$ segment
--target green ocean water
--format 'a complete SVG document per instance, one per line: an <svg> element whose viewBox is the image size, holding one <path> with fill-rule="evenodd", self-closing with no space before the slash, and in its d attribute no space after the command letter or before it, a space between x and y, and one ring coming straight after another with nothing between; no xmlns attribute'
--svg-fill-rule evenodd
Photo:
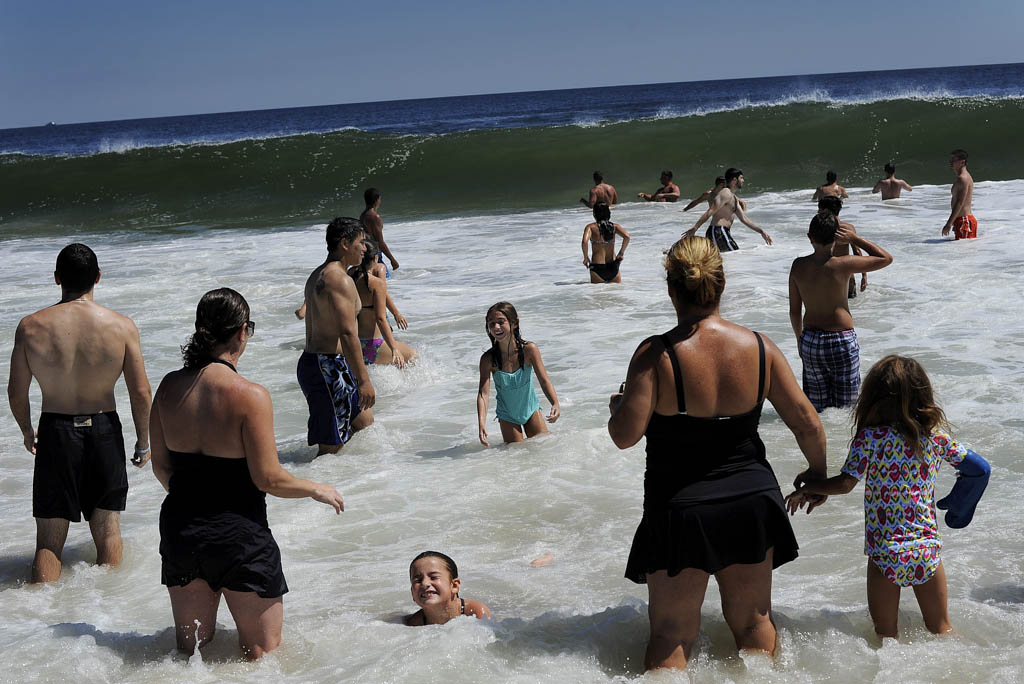
<svg viewBox="0 0 1024 684"><path fill-rule="evenodd" d="M970 167L977 181L1022 178L1024 97L942 97L839 104L808 102L740 107L710 113L592 125L566 125L415 135L348 130L218 143L131 147L91 155L61 156L7 154L0 157L0 234L7 237L115 230L176 231L182 228L251 227L307 225L361 210L363 188L372 185L383 189L386 216L403 219L522 211L571 206L587 192L592 170L600 169L625 201L656 188L659 170L672 169L684 195L697 195L729 165L744 169L747 194L815 187L831 167L846 186L869 186L879 178L884 162L895 161L898 175L917 185L949 183L948 152L956 146L970 150Z"/></svg>

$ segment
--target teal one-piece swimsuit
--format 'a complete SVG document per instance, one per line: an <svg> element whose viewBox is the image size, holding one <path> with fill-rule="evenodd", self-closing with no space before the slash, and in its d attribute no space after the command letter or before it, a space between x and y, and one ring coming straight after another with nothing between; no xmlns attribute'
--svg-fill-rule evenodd
<svg viewBox="0 0 1024 684"><path fill-rule="evenodd" d="M540 408L532 383L533 372L531 366L524 364L512 374L499 369L493 371L494 382L496 389L496 415L498 419L517 425L525 425L533 414Z"/></svg>

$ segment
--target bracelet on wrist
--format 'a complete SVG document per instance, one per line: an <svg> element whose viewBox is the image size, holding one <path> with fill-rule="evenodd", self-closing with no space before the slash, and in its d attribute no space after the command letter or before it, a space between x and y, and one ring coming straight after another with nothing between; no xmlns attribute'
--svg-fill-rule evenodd
<svg viewBox="0 0 1024 684"><path fill-rule="evenodd" d="M139 456L145 455L146 454L150 452L150 447L147 446L145 449L140 449L137 447L135 448L134 453Z"/></svg>

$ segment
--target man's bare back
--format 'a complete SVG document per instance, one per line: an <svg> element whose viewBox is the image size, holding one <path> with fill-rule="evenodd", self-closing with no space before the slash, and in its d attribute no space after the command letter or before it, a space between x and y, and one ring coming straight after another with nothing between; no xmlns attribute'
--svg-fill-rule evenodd
<svg viewBox="0 0 1024 684"><path fill-rule="evenodd" d="M28 365L42 391L42 411L72 415L97 413L115 410L114 387L123 372L127 375L143 370L138 331L129 318L97 304L90 299L76 299L69 302L58 303L23 319L18 330Z"/></svg>
<svg viewBox="0 0 1024 684"><path fill-rule="evenodd" d="M812 201L817 201L824 196L834 196L842 198L848 198L848 194L845 188L834 182L830 184L819 186L816 190L812 198Z"/></svg>
<svg viewBox="0 0 1024 684"><path fill-rule="evenodd" d="M803 328L814 328L826 331L846 330L853 327L853 320L849 310L847 290L849 280L855 273L879 270L891 263L893 257L889 253L846 228L840 226L832 243L824 245L812 241L815 250L813 254L796 258L791 267L789 286L791 324L798 341ZM833 249L838 241L865 250L867 256L833 256Z"/></svg>
<svg viewBox="0 0 1024 684"><path fill-rule="evenodd" d="M586 206L592 208L596 203L603 202L610 206L617 203L618 198L615 188L606 182L602 182L592 187L587 199L580 198L580 202Z"/></svg>
<svg viewBox="0 0 1024 684"><path fill-rule="evenodd" d="M874 193L881 193L881 200L886 200L900 198L902 189L912 193L912 187L902 179L898 179L894 177L891 177L878 180L872 191Z"/></svg>

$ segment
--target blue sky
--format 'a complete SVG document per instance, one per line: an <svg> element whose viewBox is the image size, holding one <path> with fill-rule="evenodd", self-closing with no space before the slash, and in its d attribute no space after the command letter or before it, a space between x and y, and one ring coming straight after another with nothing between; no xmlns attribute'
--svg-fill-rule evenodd
<svg viewBox="0 0 1024 684"><path fill-rule="evenodd" d="M1024 3L988 0L968 4L946 0L878 4L884 12L862 3L781 2L655 3L550 1L488 2L393 2L216 0L163 2L100 0L90 2L2 0L0 10L0 128L74 122L453 95L677 81L1024 61L1024 43L1017 35L1024 24Z"/></svg>

